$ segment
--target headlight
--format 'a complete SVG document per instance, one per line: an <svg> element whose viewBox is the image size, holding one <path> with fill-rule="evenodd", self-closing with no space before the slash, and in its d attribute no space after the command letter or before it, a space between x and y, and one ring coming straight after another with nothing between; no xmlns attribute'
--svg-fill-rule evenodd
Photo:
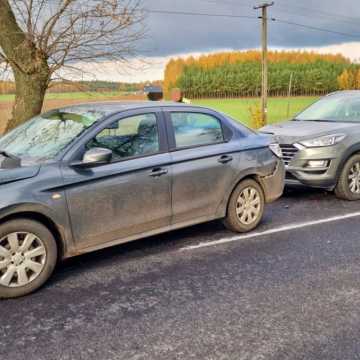
<svg viewBox="0 0 360 360"><path fill-rule="evenodd" d="M282 156L282 152L280 147L279 144L275 143L273 143L269 145L270 150L278 157L281 158Z"/></svg>
<svg viewBox="0 0 360 360"><path fill-rule="evenodd" d="M300 144L305 146L306 147L322 147L331 146L336 144L342 141L347 136L344 134L335 134L331 135L328 135L308 140L302 141L301 140Z"/></svg>

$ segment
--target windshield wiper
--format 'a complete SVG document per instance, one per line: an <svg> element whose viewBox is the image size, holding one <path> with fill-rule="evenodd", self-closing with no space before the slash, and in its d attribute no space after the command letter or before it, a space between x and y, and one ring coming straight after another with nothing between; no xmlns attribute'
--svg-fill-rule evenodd
<svg viewBox="0 0 360 360"><path fill-rule="evenodd" d="M0 169L12 169L21 167L21 162L22 162L20 158L3 150L0 150L0 155L1 155L5 158L1 161L0 162Z"/></svg>
<svg viewBox="0 0 360 360"><path fill-rule="evenodd" d="M20 160L20 158L4 150L1 150L0 148L0 155L1 155L8 158L16 160Z"/></svg>

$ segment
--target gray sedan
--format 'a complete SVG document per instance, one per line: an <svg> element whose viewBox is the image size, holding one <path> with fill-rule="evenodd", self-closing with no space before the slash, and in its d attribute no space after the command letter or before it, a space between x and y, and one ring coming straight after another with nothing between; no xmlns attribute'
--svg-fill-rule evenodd
<svg viewBox="0 0 360 360"><path fill-rule="evenodd" d="M167 231L216 219L222 219L227 227L234 231L241 232L253 230L262 218L264 204L280 197L284 186L284 170L278 145L271 144L268 136L261 136L221 114L206 108L169 103L143 103L105 103L88 104L58 109L36 117L2 137L0 143L0 297L9 298L27 294L40 287L50 276L58 260Z"/></svg>
<svg viewBox="0 0 360 360"><path fill-rule="evenodd" d="M303 184L335 191L336 195L340 198L348 200L360 200L360 91L344 91L334 93L324 97L297 115L293 120L274 125L264 127L260 131L267 134L272 134L282 149L282 155L286 168L286 184Z"/></svg>

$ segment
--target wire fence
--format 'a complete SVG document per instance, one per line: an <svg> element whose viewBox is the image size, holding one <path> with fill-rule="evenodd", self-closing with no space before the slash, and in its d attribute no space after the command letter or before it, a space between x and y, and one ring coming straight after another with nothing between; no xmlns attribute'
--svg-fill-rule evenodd
<svg viewBox="0 0 360 360"><path fill-rule="evenodd" d="M186 89L183 93L186 98L197 100L198 99L208 99L206 98L215 99L225 99L248 98L257 98L261 96L261 91L259 90L254 91L250 92L238 91L225 91L217 90L208 92L204 92L186 91ZM318 97L326 95L329 92L325 90L319 90L315 89L305 93L301 91L292 90L291 96L295 96L314 97ZM270 97L288 97L288 92L284 91L269 90L268 95Z"/></svg>

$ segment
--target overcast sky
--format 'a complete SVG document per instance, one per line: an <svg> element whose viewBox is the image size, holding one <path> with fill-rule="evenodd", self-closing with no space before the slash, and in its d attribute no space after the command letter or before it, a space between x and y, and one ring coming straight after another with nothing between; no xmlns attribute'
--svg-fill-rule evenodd
<svg viewBox="0 0 360 360"><path fill-rule="evenodd" d="M147 59L147 70L139 71L130 71L109 77L113 79L129 81L150 80L162 77L164 65L171 56L218 51L225 49L243 50L256 48L260 47L260 20L256 19L177 15L173 14L156 14L150 13L146 18L147 36L139 45L140 54ZM275 0L275 5L269 9L269 17L284 21L299 23L307 26L316 27L349 34L349 36L307 29L297 26L285 24L278 21L269 23L269 47L276 49L282 48L295 49L309 48L325 52L340 52L354 60L360 59L360 0ZM143 0L144 7L149 10L163 10L193 12L213 14L228 14L255 17L260 13L252 9L259 1L240 0ZM101 79L108 76L98 74ZM104 73L110 73L104 66ZM109 71L113 67L109 64Z"/></svg>
<svg viewBox="0 0 360 360"><path fill-rule="evenodd" d="M148 37L142 45L153 55L169 55L177 53L204 51L224 48L243 49L258 47L260 39L260 25L258 19L230 18L156 14L152 14L147 17ZM360 41L360 0L275 0L275 5L269 9L269 16L282 20L300 23L306 25L352 34L354 37L303 29L299 27L273 22L269 23L269 45L277 47L315 47L357 40ZM180 1L168 0L144 0L145 8L156 10L164 9L178 11L255 16L259 15L258 11L253 10L253 5L260 2L253 0L184 0Z"/></svg>

